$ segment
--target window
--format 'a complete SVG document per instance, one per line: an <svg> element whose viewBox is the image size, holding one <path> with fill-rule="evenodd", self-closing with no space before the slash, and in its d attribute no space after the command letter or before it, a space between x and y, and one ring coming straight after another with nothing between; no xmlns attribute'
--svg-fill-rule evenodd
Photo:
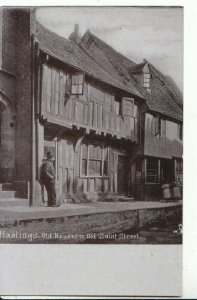
<svg viewBox="0 0 197 300"><path fill-rule="evenodd" d="M71 94L74 95L79 95L83 94L84 77L84 74L82 73L76 73L78 74L73 74L71 77Z"/></svg>
<svg viewBox="0 0 197 300"><path fill-rule="evenodd" d="M112 108L113 106L112 110L114 114L119 115L120 113L120 103L117 101L113 100L112 103Z"/></svg>
<svg viewBox="0 0 197 300"><path fill-rule="evenodd" d="M166 135L167 139L171 140L171 141L175 140L179 140L179 124L172 121L167 120L166 123Z"/></svg>
<svg viewBox="0 0 197 300"><path fill-rule="evenodd" d="M143 76L143 87L148 88L150 87L150 74L148 73L144 73Z"/></svg>
<svg viewBox="0 0 197 300"><path fill-rule="evenodd" d="M160 123L159 116L153 116L152 121L152 131L153 135L157 136L160 132Z"/></svg>
<svg viewBox="0 0 197 300"><path fill-rule="evenodd" d="M183 138L183 128L181 123L179 124L178 125L177 131L178 139L182 140Z"/></svg>
<svg viewBox="0 0 197 300"><path fill-rule="evenodd" d="M160 119L160 136L165 137L166 135L166 120L162 119Z"/></svg>
<svg viewBox="0 0 197 300"><path fill-rule="evenodd" d="M81 174L82 176L95 177L107 176L108 174L108 148L100 145L93 145L83 144L81 147Z"/></svg>
<svg viewBox="0 0 197 300"><path fill-rule="evenodd" d="M183 165L182 161L177 160L176 165L176 181L181 183L182 185L183 181Z"/></svg>
<svg viewBox="0 0 197 300"><path fill-rule="evenodd" d="M147 170L146 181L150 183L154 183L158 182L158 163L157 159L147 159Z"/></svg>
<svg viewBox="0 0 197 300"><path fill-rule="evenodd" d="M134 117L135 110L134 107L134 100L133 98L129 98L123 97L122 102L122 114L123 116L127 116Z"/></svg>

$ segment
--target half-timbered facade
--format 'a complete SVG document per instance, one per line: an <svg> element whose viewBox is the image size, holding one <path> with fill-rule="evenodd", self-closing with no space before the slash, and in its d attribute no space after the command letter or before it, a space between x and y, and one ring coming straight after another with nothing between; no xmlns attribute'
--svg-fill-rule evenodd
<svg viewBox="0 0 197 300"><path fill-rule="evenodd" d="M130 195L132 157L140 145L140 116L146 106L145 101L139 91L134 87L127 86L115 79L95 62L78 44L71 40L66 40L49 31L38 23L34 41L35 71L34 75L36 120L35 141L35 158L37 165L35 172L37 190L39 191L39 179L40 167L47 151L51 150L54 154L55 159L57 195L61 200L74 195L86 195L88 199L90 195L95 199L106 193ZM35 193L37 199L39 193Z"/></svg>
<svg viewBox="0 0 197 300"><path fill-rule="evenodd" d="M183 136L182 121L183 106L182 101L182 95L176 87L174 83L166 77L151 64L145 60L140 64L136 64L116 51L97 37L88 31L83 37L81 45L89 52L89 54L96 58L102 63L102 67L113 74L114 78L118 78L119 80L135 86L147 101L148 108L141 116L141 136L142 142L138 152L133 160L132 171L132 192L136 199L148 200L161 199L161 187L162 183L171 183L175 181L182 185L182 150L183 146L182 141Z"/></svg>

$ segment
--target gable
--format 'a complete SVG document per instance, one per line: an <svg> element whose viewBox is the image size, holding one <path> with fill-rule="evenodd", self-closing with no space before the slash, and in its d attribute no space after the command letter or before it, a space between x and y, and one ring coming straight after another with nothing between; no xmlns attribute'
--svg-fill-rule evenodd
<svg viewBox="0 0 197 300"><path fill-rule="evenodd" d="M182 120L183 115L180 94L178 95L171 86L170 83L165 80L165 76L160 72L151 64L144 59L144 63L136 64L121 54L94 35L89 32L84 35L84 48L89 43L89 39L91 39L91 45L94 40L94 52L96 47L104 54L105 58L100 59L95 56L95 59L98 59L100 64L102 64L103 68L110 64L113 66L113 72L111 72L111 75L128 86L135 87L145 98L150 109L151 110L164 114L179 120ZM143 87L143 74L150 74L150 87ZM106 58L108 62L106 64ZM110 69L107 71L110 72Z"/></svg>

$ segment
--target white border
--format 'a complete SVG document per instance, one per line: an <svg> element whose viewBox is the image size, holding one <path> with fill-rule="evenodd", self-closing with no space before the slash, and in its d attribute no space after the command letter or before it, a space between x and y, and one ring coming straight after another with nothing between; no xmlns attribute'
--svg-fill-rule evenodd
<svg viewBox="0 0 197 300"><path fill-rule="evenodd" d="M171 6L184 6L185 25L184 30L184 41L185 45L184 50L185 53L184 70L185 83L184 88L184 260L183 277L184 281L183 298L196 298L197 294L197 286L196 282L197 274L197 237L195 212L197 211L196 186L196 180L197 162L196 158L197 148L196 136L197 130L196 122L197 118L197 102L195 90L197 75L196 59L197 49L196 33L197 23L197 0L161 0L146 0L126 1L102 0L96 1L92 0L88 1L72 0L72 2L67 0L58 0L58 6L65 5L71 6L76 5L101 5L124 6L128 5L145 6L158 5ZM59 255L59 249L64 249L64 256L66 261L65 254L69 246L57 246L49 245L48 247L36 246L16 246L10 245L4 246L0 245L0 261L1 265L0 282L7 277L8 281L7 291L13 287L14 280L16 281L19 289L27 285L27 278L33 292L39 292L38 286L36 287L37 280L33 280L40 277L40 270L44 267L45 271L43 275L43 285L47 282L48 284L53 283L57 288L60 284L59 280L62 278L62 283L65 278L59 276L60 269L56 265L57 261L53 258ZM17 0L17 3L11 0L1 0L0 5L13 6L57 5L57 2L51 0L29 1ZM72 263L78 262L80 255L80 248L88 253L90 248L95 249L91 246L79 246L75 249L78 253L73 262L69 261L70 268L67 272L72 272ZM132 266L132 260L129 256L129 249L122 251L123 248L119 248L120 254L119 260L123 255L129 266ZM83 271L84 277L88 277L88 272L89 264L85 264L82 269L75 270L76 282L73 282L73 288L77 281L78 274ZM96 247L99 255L103 252L107 261L108 244L107 246ZM112 273L114 280L111 284L111 293L115 295L116 273ZM144 258L146 258L147 250L147 246L135 246L140 250L144 249ZM44 259L37 265L39 257L44 248L45 255ZM121 285L124 281L124 275L127 279L127 271L121 278ZM150 273L149 270L142 270L142 272L147 272L147 277ZM105 262L98 260L98 263L105 264ZM118 274L124 270L116 270ZM26 276L20 277L24 271ZM115 246L110 246L115 252ZM140 283L141 287L145 283L141 281ZM134 254L137 261L137 253ZM32 282L29 274L32 274ZM32 260L36 263L30 264ZM153 246L151 252L156 247ZM162 250L166 247L162 245ZM17 278L22 280L17 282ZM57 277L53 276L57 273ZM103 287L100 287L101 292ZM17 258L21 259L19 262Z"/></svg>

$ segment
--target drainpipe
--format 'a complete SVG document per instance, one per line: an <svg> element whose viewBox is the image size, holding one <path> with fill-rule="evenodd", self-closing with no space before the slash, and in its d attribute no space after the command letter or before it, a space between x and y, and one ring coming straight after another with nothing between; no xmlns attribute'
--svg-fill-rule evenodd
<svg viewBox="0 0 197 300"><path fill-rule="evenodd" d="M35 53L34 49L35 43L35 38L33 34L32 33L31 40L31 84L31 170L30 185L30 189L29 206L31 206L33 205L34 193L34 189L35 169L35 131L34 125L35 105L34 97L35 87L34 89L35 81Z"/></svg>

